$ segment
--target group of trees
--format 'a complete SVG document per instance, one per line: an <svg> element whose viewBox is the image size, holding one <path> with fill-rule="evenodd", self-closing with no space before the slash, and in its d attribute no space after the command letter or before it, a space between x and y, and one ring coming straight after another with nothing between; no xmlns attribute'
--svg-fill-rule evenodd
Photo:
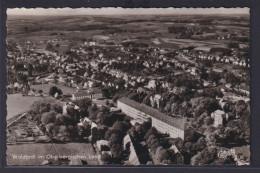
<svg viewBox="0 0 260 173"><path fill-rule="evenodd" d="M225 158L220 158L219 159L218 154L220 150L218 147L216 147L210 146L212 147L207 147L193 157L192 156L191 163L193 165L205 165L209 164L218 165L231 164L235 164L235 163L234 159L230 156L229 156Z"/></svg>
<svg viewBox="0 0 260 173"><path fill-rule="evenodd" d="M171 149L169 149L169 145L167 141L162 138L160 138L160 136L155 128L150 128L147 132L144 137L144 141L145 140L147 145L150 150L150 154L155 165L156 164L183 164L183 158L181 154L179 153L173 153L175 152Z"/></svg>
<svg viewBox="0 0 260 173"><path fill-rule="evenodd" d="M53 71L53 67L48 63L39 63L38 65L37 63L33 69L33 72L36 73L45 73L52 72Z"/></svg>
<svg viewBox="0 0 260 173"><path fill-rule="evenodd" d="M105 137L109 142L110 150L113 156L114 160L115 164L119 164L123 161L124 157L123 143L123 139L127 133L127 132L131 126L131 125L128 119L124 119L123 121L116 121L110 129L106 132Z"/></svg>
<svg viewBox="0 0 260 173"><path fill-rule="evenodd" d="M221 98L222 96L223 98L223 94L220 89L216 88L207 88L205 89L201 92L197 92L195 95L195 97L207 97L215 99L217 97Z"/></svg>
<svg viewBox="0 0 260 173"><path fill-rule="evenodd" d="M227 113L228 115L228 122L219 127L213 132L211 134L211 140L218 145L226 147L230 147L240 145L240 146L249 144L250 142L250 105L241 99L239 102L233 103L229 102L225 104L224 109ZM235 117L239 118L240 119L235 119Z"/></svg>
<svg viewBox="0 0 260 173"><path fill-rule="evenodd" d="M186 31L188 29L186 27L182 26L172 26L168 27L168 29L169 33L179 34Z"/></svg>
<svg viewBox="0 0 260 173"><path fill-rule="evenodd" d="M217 52L221 52L222 54L222 56L231 56L232 54L232 50L229 48L211 48L210 51L210 53L214 53L213 54Z"/></svg>
<svg viewBox="0 0 260 173"><path fill-rule="evenodd" d="M98 126L109 127L109 129L104 131L103 135L105 139L109 141L110 150L112 154L112 158L109 154L104 154L101 158L104 164L119 163L123 160L124 152L122 146L123 139L131 125L129 119L122 113L114 112L110 112L109 108L110 104L106 106L99 107L98 108L96 104L92 104L91 100L87 99L76 100L76 101L72 102L79 107L77 109L73 106L67 108L67 114L71 116L74 120L78 121L82 118L87 117L91 120L95 122ZM83 134L83 132L90 132L88 125L80 128L80 134L84 136L91 134ZM94 135L99 135L97 131L97 133L92 132L92 139L100 138ZM76 136L79 138L79 135Z"/></svg>
<svg viewBox="0 0 260 173"><path fill-rule="evenodd" d="M198 117L205 112L205 114L206 112L208 116L209 115L213 112L218 109L220 109L220 106L217 100L212 98L206 97L196 97L198 98L194 98L190 100L191 108L192 109L194 113L193 114L194 117Z"/></svg>
<svg viewBox="0 0 260 173"><path fill-rule="evenodd" d="M133 140L138 142L142 142L144 139L144 137L146 133L151 127L151 119L145 122L142 123L144 124L135 123L135 125L130 128L128 132Z"/></svg>
<svg viewBox="0 0 260 173"><path fill-rule="evenodd" d="M32 118L39 126L43 132L49 136L51 140L56 140L64 142L65 141L69 141L73 140L78 137L77 125L77 121L72 117L69 115L64 115L63 112L62 106L56 101L52 99L44 99L44 100L36 102L33 104L31 109L29 112L32 116Z"/></svg>
<svg viewBox="0 0 260 173"><path fill-rule="evenodd" d="M59 95L57 96L61 96L63 92L62 91L62 90L55 86L52 86L49 91L49 94L54 97L57 93Z"/></svg>
<svg viewBox="0 0 260 173"><path fill-rule="evenodd" d="M147 47L150 46L146 43L143 43L131 42L124 42L123 41L122 46L127 47Z"/></svg>
<svg viewBox="0 0 260 173"><path fill-rule="evenodd" d="M194 141L185 141L180 138L176 138L171 141L178 149L180 152L184 157L184 164L191 164L191 158L199 152L203 150L207 145L206 141L204 137L200 137L197 141L193 140Z"/></svg>

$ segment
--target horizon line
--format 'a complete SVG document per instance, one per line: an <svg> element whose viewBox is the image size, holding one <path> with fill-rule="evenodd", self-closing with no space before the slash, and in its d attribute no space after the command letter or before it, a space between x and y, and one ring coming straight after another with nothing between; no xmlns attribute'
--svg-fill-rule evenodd
<svg viewBox="0 0 260 173"><path fill-rule="evenodd" d="M224 7L216 8L172 8L174 7L168 8L134 8L110 7L105 8L50 8L46 9L42 8L7 8L7 15L34 16L70 16L77 15L75 16L82 15L101 15L105 16L118 15L236 15L234 14L241 15L250 15L250 8L246 7L240 8L222 8Z"/></svg>

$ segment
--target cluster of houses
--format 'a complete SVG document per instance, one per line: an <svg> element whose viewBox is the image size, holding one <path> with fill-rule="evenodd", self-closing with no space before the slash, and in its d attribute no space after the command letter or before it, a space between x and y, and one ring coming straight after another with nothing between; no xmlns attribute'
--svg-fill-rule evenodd
<svg viewBox="0 0 260 173"><path fill-rule="evenodd" d="M243 67L250 67L250 62L249 58L247 63L244 59L239 59L238 57L232 56L224 56L222 57L218 55L204 54L200 53L199 55L191 53L187 53L187 55L196 59L205 60L220 62L225 63L232 64Z"/></svg>

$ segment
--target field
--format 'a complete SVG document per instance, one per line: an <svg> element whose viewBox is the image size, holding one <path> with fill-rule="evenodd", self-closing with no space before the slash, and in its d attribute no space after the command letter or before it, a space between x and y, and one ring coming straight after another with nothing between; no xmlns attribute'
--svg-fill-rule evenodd
<svg viewBox="0 0 260 173"><path fill-rule="evenodd" d="M76 155L84 157L84 159L80 159L88 162L86 163L90 165L95 165L99 164L97 156L92 147L91 144L81 143L68 143L66 144L31 144L11 145L7 145L7 165L41 165L50 155L55 156L78 156ZM13 159L14 154L15 155L20 156L28 155L26 156L31 156L35 155L35 159L31 157L27 159ZM43 158L37 156L44 156Z"/></svg>
<svg viewBox="0 0 260 173"><path fill-rule="evenodd" d="M50 89L52 86L56 86L61 89L64 95L70 95L76 92L76 89L74 88L69 87L61 85L55 84L41 84L37 85L33 85L29 86L32 88L30 89L41 90L45 93L48 94Z"/></svg>
<svg viewBox="0 0 260 173"><path fill-rule="evenodd" d="M11 95L7 95L7 119L9 119L18 114L23 113L29 110L32 104L37 101L43 99L42 97L35 97L23 96L20 94L9 94Z"/></svg>
<svg viewBox="0 0 260 173"><path fill-rule="evenodd" d="M70 17L72 16L49 17L43 16L35 18L32 18L28 16L18 17L8 16L7 24L8 30L8 40L27 41L45 41L53 39L60 39L64 40L72 38L76 40L88 39L101 40L115 43L116 44L129 40L134 40L136 39L140 42L151 44L151 40L157 39L155 45L160 47L177 49L189 46L199 47L206 46L210 48L215 47L226 47L227 41L213 40L202 41L185 39L176 39L176 34L169 33L167 28L171 26L188 26L189 28L198 27L201 25L198 21L206 19L211 19L216 22L214 16L207 16L206 18L202 16L185 16L186 20L190 21L190 24L180 22L178 21L183 19L183 16L169 16L165 15L159 16L138 16L138 20L135 16L126 16L120 17L111 15L113 16L78 16ZM220 30L224 28L230 30L230 32L248 32L248 28L239 26L229 22L228 25L224 17L217 23L213 24ZM230 20L232 20L245 19L243 16L231 16ZM63 50L58 50L63 53L67 48L66 46Z"/></svg>

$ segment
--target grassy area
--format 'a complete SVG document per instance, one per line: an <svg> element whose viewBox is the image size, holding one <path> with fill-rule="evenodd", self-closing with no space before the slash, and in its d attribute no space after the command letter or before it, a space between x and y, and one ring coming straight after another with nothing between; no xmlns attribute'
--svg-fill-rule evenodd
<svg viewBox="0 0 260 173"><path fill-rule="evenodd" d="M9 94L11 95L7 95L7 119L9 119L18 114L23 113L29 110L30 110L31 105L35 102L44 99L41 97L37 97L23 96L20 94Z"/></svg>
<svg viewBox="0 0 260 173"><path fill-rule="evenodd" d="M41 90L45 93L48 94L50 89L52 86L56 86L61 89L64 95L70 95L76 92L76 89L74 88L69 87L61 85L55 84L41 84L37 85L33 85L29 86L32 88L30 89Z"/></svg>
<svg viewBox="0 0 260 173"><path fill-rule="evenodd" d="M31 144L11 145L7 145L7 165L41 165L48 156L48 155L57 156L61 155L64 156L84 156L87 158L85 159L81 159L86 161L90 165L95 165L99 164L96 153L94 151L90 143L78 143L56 144L41 144L37 143L39 144ZM24 155L31 156L35 155L35 158L31 159L32 157L29 159L13 159L14 154L15 155ZM42 158L37 156L45 156Z"/></svg>

